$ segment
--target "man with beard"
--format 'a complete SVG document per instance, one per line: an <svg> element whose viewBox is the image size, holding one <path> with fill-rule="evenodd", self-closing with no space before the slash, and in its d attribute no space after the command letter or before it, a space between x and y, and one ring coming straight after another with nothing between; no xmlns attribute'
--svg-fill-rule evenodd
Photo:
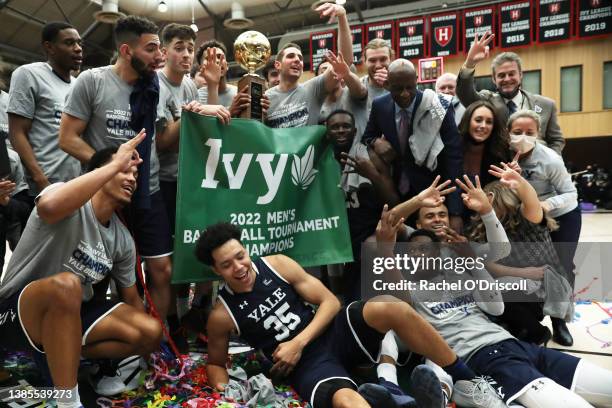
<svg viewBox="0 0 612 408"><path fill-rule="evenodd" d="M476 36L467 56L466 60L459 73L457 82L456 93L462 104L466 107L478 100L486 100L492 103L496 110L495 114L505 123L511 114L522 109L534 110L541 117L541 125L538 137L540 141L561 155L565 142L557 119L556 108L554 101L541 95L530 93L522 89L522 69L520 56L512 52L504 52L495 57L492 62L492 80L497 88L497 93L486 90L476 92L474 85L475 66L489 56L489 49L488 44L494 39L494 34L486 33L480 37Z"/></svg>
<svg viewBox="0 0 612 408"><path fill-rule="evenodd" d="M127 224L134 236L139 254L144 258L149 277L147 281L153 303L162 320L166 319L172 293L170 289L172 242L168 219L159 184L159 161L156 148L155 123L159 97L159 84L156 69L162 60L157 26L147 19L135 16L129 16L119 20L114 28L118 57L114 65L96 68L83 72L76 81L74 88L68 97L62 120L60 132L60 147L83 163L88 163L95 151L111 146L116 146L135 136L137 127L147 128L147 139L139 147L139 152L144 161L141 166L137 189L133 202L125 211ZM194 102L182 107L196 112L216 116L216 109ZM176 142L166 132L159 135L159 142L169 146Z"/></svg>
<svg viewBox="0 0 612 408"><path fill-rule="evenodd" d="M12 76L7 108L9 137L12 145L19 155L26 171L26 178L32 203L35 196L48 185L55 182L67 181L80 175L79 162L60 149L57 138L65 99L75 82L70 73L71 70L79 70L82 62L81 38L77 30L66 22L50 22L42 28L42 44L47 56L47 61L28 64L17 68Z"/></svg>

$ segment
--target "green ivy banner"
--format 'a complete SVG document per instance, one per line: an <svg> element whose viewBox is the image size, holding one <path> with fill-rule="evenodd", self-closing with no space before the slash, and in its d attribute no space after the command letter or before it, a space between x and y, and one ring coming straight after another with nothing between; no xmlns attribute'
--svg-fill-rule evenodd
<svg viewBox="0 0 612 408"><path fill-rule="evenodd" d="M183 111L181 118L178 189L174 254L173 283L195 282L215 278L214 274L195 258L194 250L201 231L209 225L222 221L231 222L241 227L243 243L253 258L281 252L294 259L304 267L348 262L353 260L343 194L339 187L340 169L330 146L324 142L325 128L321 126L281 129L272 129L254 120L232 119L231 125L221 125L217 119Z"/></svg>

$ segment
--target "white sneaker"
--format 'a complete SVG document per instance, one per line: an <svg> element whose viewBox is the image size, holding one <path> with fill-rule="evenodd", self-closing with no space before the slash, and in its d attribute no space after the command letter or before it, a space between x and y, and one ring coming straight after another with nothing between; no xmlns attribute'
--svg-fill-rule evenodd
<svg viewBox="0 0 612 408"><path fill-rule="evenodd" d="M477 377L471 380L462 380L455 382L452 395L452 400L459 406L467 408L507 408L507 406L496 392L491 383L496 384L494 380L483 377Z"/></svg>
<svg viewBox="0 0 612 408"><path fill-rule="evenodd" d="M143 368L146 368L146 364L140 356L132 356L123 360L118 364L113 364L108 360L102 361L95 373L90 375L90 381L93 388L96 393L105 396L111 396L135 389L139 386L140 373Z"/></svg>
<svg viewBox="0 0 612 408"><path fill-rule="evenodd" d="M110 397L122 393L125 389L125 385L118 375L113 376L111 375L106 375L99 373L90 376L90 382L95 392L100 395Z"/></svg>

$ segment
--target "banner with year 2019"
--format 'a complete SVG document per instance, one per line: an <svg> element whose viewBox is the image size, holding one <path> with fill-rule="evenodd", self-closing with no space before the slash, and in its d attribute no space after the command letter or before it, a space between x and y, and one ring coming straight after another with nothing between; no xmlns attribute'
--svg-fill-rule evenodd
<svg viewBox="0 0 612 408"><path fill-rule="evenodd" d="M234 223L242 228L242 241L253 258L280 252L291 257L303 266L324 265L352 261L352 253L343 194L339 187L340 168L324 138L325 128L320 126L280 129L272 129L254 120L232 119L231 125L222 125L216 119L183 111L181 125L173 283L183 283L205 280L214 277L208 268L196 260L194 250L201 231L209 225L222 221Z"/></svg>

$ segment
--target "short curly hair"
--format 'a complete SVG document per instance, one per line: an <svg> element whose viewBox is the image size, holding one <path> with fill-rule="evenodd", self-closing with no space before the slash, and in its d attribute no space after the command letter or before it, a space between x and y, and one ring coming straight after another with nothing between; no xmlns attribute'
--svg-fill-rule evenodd
<svg viewBox="0 0 612 408"><path fill-rule="evenodd" d="M114 29L116 45L118 49L121 44L130 43L137 39L144 34L158 34L159 29L156 24L146 18L133 15L128 16L118 20Z"/></svg>
<svg viewBox="0 0 612 408"><path fill-rule="evenodd" d="M202 60L204 56L205 51L209 48L216 48L221 49L226 56L227 60L227 47L221 42L215 39L211 39L201 44L198 48L195 55L195 61L201 65L203 61Z"/></svg>
<svg viewBox="0 0 612 408"><path fill-rule="evenodd" d="M196 258L203 263L210 266L214 266L214 259L212 255L213 251L227 242L233 239L235 239L240 242L241 231L236 225L226 222L222 222L208 226L201 234L197 242L195 252Z"/></svg>

